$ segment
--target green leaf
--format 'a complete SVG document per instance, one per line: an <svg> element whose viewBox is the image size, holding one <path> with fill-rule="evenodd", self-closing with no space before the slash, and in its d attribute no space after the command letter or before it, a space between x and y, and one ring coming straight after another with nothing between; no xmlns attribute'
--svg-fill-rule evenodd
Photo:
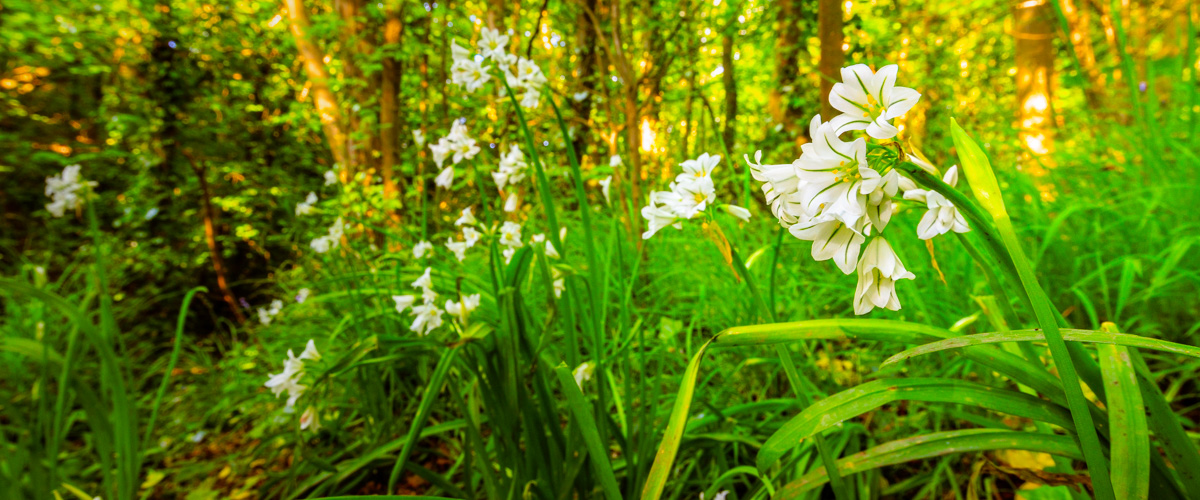
<svg viewBox="0 0 1200 500"><path fill-rule="evenodd" d="M991 343L1018 342L1034 342L1045 341L1045 333L1040 330L1015 330L1017 331L984 333L946 339L911 348L890 357L882 363L881 367L897 363L914 357L941 351ZM1200 358L1200 348L1134 335L1088 330L1079 330L1065 329L1060 331L1064 340L1109 345L1143 348L1167 352Z"/></svg>
<svg viewBox="0 0 1200 500"><path fill-rule="evenodd" d="M847 475L887 466L956 453L965 453L989 450L1014 449L1046 453L1077 459L1083 458L1072 437L1066 436L987 429L969 429L927 434L889 442L845 458L838 461L838 469L843 475ZM818 488L828 481L824 469L815 469L807 474L781 488L775 500L800 498L803 494Z"/></svg>
<svg viewBox="0 0 1200 500"><path fill-rule="evenodd" d="M994 217L1008 217L999 186L987 156L983 151L957 123L952 117L951 128L952 138L964 173L979 203Z"/></svg>
<svg viewBox="0 0 1200 500"><path fill-rule="evenodd" d="M657 500L661 495L672 468L682 437L683 431L687 422L696 382L700 363L706 349L712 341L708 341L700 347L689 363L680 382L680 387L664 433L663 439L660 443L641 495L641 500Z"/></svg>
<svg viewBox="0 0 1200 500"><path fill-rule="evenodd" d="M598 433L596 423L591 413L592 409L585 399L570 370L565 363L561 363L555 370L563 391L568 400L568 405L582 434L594 469L599 478L606 498L610 500L618 500L622 498L613 473L611 463Z"/></svg>
<svg viewBox="0 0 1200 500"><path fill-rule="evenodd" d="M1150 466L1150 443L1145 410L1129 348L1122 345L1101 344L1097 347L1102 372L1108 396L1106 402L1109 414L1113 488L1117 498L1135 500L1146 500L1149 494Z"/></svg>
<svg viewBox="0 0 1200 500"><path fill-rule="evenodd" d="M757 466L760 471L765 471L789 450L799 445L802 440L832 427L843 421L876 409L886 404L901 400L970 405L989 410L1020 416L1070 429L1074 427L1068 412L1060 406L1030 395L969 382L934 378L911 378L907 379L886 379L871 381L835 394L814 404L794 417L768 439L757 456Z"/></svg>

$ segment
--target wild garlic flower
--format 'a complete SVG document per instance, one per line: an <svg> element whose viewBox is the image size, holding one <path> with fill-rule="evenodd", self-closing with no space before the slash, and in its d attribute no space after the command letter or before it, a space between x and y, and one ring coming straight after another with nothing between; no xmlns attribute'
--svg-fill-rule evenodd
<svg viewBox="0 0 1200 500"><path fill-rule="evenodd" d="M454 179L455 173L452 166L446 166L435 178L435 185L444 189L450 189Z"/></svg>
<svg viewBox="0 0 1200 500"><path fill-rule="evenodd" d="M461 242L456 241L451 238L447 238L446 247L453 253L458 261L461 262L465 260L465 251L472 246L465 241Z"/></svg>
<svg viewBox="0 0 1200 500"><path fill-rule="evenodd" d="M412 133L414 141L418 147L424 147L426 140L424 132L420 129L413 129Z"/></svg>
<svg viewBox="0 0 1200 500"><path fill-rule="evenodd" d="M610 189L612 181L612 176L610 175L605 178L598 181L598 182L601 187L602 193L605 200L606 204L611 204L610 193Z"/></svg>
<svg viewBox="0 0 1200 500"><path fill-rule="evenodd" d="M572 373L577 384L582 390L582 382L591 380L594 370L594 364L589 361L585 361L575 368Z"/></svg>
<svg viewBox="0 0 1200 500"><path fill-rule="evenodd" d="M318 198L315 192L310 192L304 201L297 204L295 208L295 215L298 216L306 215L312 213L314 205L318 202Z"/></svg>
<svg viewBox="0 0 1200 500"><path fill-rule="evenodd" d="M453 181L454 174L452 167L445 167L444 163L447 158L452 159L452 164L456 165L462 161L470 159L477 155L481 150L475 139L469 137L465 123L456 122L452 125L451 132L446 136L441 138L437 143L428 145L432 153L432 158L439 168L444 168L434 181L439 186L448 189Z"/></svg>
<svg viewBox="0 0 1200 500"><path fill-rule="evenodd" d="M418 279L411 283L411 287L419 289L430 289L433 285L431 275L431 268L427 267L422 275Z"/></svg>
<svg viewBox="0 0 1200 500"><path fill-rule="evenodd" d="M325 253L331 249L336 248L340 245L340 241L344 233L344 224L340 216L328 230L328 235L316 238L310 243L310 247L318 253Z"/></svg>
<svg viewBox="0 0 1200 500"><path fill-rule="evenodd" d="M523 246L521 239L521 224L511 221L506 221L501 228L501 238L500 236L499 244L509 247L513 249Z"/></svg>
<svg viewBox="0 0 1200 500"><path fill-rule="evenodd" d="M301 288L297 293L295 299L297 303L304 303L311 294L310 289L306 288Z"/></svg>
<svg viewBox="0 0 1200 500"><path fill-rule="evenodd" d="M306 430L311 427L314 432L320 429L321 427L318 416L318 413L314 406L309 406L301 416L300 419L300 426L301 430Z"/></svg>
<svg viewBox="0 0 1200 500"><path fill-rule="evenodd" d="M419 259L423 258L426 255L433 250L433 246L430 242L426 241L421 241L413 246L413 252L414 258Z"/></svg>
<svg viewBox="0 0 1200 500"><path fill-rule="evenodd" d="M895 311L901 308L894 282L901 279L914 279L915 275L907 271L890 245L882 236L873 238L867 246L858 265L858 283L855 295L855 313L859 315L866 314L876 307L881 307Z"/></svg>
<svg viewBox="0 0 1200 500"><path fill-rule="evenodd" d="M461 302L449 301L445 302L445 311L453 317L465 319L471 312L478 308L480 301L480 294L474 294L463 296Z"/></svg>
<svg viewBox="0 0 1200 500"><path fill-rule="evenodd" d="M83 206L84 200L81 191L86 192L85 187L96 187L96 182L84 181L80 175L81 166L77 164L65 167L61 173L46 179L45 195L51 198L52 202L46 205L46 209L56 218L62 218L67 209L75 210Z"/></svg>
<svg viewBox="0 0 1200 500"><path fill-rule="evenodd" d="M402 313L409 308L415 303L416 297L412 295L393 295L392 298L395 303L395 308L398 313Z"/></svg>
<svg viewBox="0 0 1200 500"><path fill-rule="evenodd" d="M269 308L258 308L257 313L261 324L265 326L269 325L274 317L280 313L283 307L283 302L277 299L272 301Z"/></svg>
<svg viewBox="0 0 1200 500"><path fill-rule="evenodd" d="M832 259L841 271L847 275L853 273L861 250L861 246L865 239L862 233L867 219L861 219L857 226L847 226L841 221L830 215L823 215L818 217L808 218L789 227L789 232L799 239L813 242L811 253L814 260L821 261Z"/></svg>
<svg viewBox="0 0 1200 500"><path fill-rule="evenodd" d="M278 374L268 374L269 380L263 385L271 390L277 398L285 392L289 393L286 407L289 411L294 407L296 400L303 395L307 388L299 383L304 373L305 361L316 361L320 359L320 355L315 346L314 342L310 339L300 357L296 357L291 349L287 351L287 357L284 361L283 371Z"/></svg>
<svg viewBox="0 0 1200 500"><path fill-rule="evenodd" d="M562 293L565 291L565 279L560 271L556 268L551 268L552 282L553 292L556 298L561 298Z"/></svg>
<svg viewBox="0 0 1200 500"><path fill-rule="evenodd" d="M898 69L897 65L888 65L875 72L862 63L841 69L842 82L835 84L832 88L829 96L830 104L842 114L831 120L837 133L864 129L870 137L877 139L891 139L897 135L898 129L891 124L891 120L902 116L918 102L921 94L910 88L895 86Z"/></svg>
<svg viewBox="0 0 1200 500"><path fill-rule="evenodd" d="M513 213L518 209L519 205L519 198L515 192L510 192L506 200L503 210L507 213Z"/></svg>
<svg viewBox="0 0 1200 500"><path fill-rule="evenodd" d="M528 167L524 154L516 144L511 145L508 153L502 154L498 170L491 174L499 189L502 190L509 184L516 184L522 181L526 176L526 171Z"/></svg>
<svg viewBox="0 0 1200 500"><path fill-rule="evenodd" d="M623 164L622 158L619 155L615 154L610 157L609 162L609 166L614 168Z"/></svg>
<svg viewBox="0 0 1200 500"><path fill-rule="evenodd" d="M942 194L932 190L926 190L918 189L913 183L913 188L904 192L904 199L917 201L926 204L927 210L918 224L917 233L919 238L925 240L953 231L957 233L965 233L970 231L969 225L961 212ZM958 171L956 165L948 169L943 178L943 182L951 186L956 186L958 178Z"/></svg>
<svg viewBox="0 0 1200 500"><path fill-rule="evenodd" d="M712 175L721 157L705 153L696 159L684 161L681 165L684 171L676 177L676 181L671 183L669 191L656 191L650 193L650 204L642 209L642 217L647 220L647 231L643 233L643 239L648 239L664 227L671 226L681 228L680 221L694 219L716 203L715 187ZM749 211L739 207L729 212L739 216L749 216Z"/></svg>
<svg viewBox="0 0 1200 500"><path fill-rule="evenodd" d="M337 173L333 169L325 171L324 176L324 185L328 186L337 184L338 180Z"/></svg>
<svg viewBox="0 0 1200 500"><path fill-rule="evenodd" d="M477 219L473 216L471 207L467 207L462 210L460 218L455 221L455 226L470 225L477 223Z"/></svg>
<svg viewBox="0 0 1200 500"><path fill-rule="evenodd" d="M572 98L577 102L581 102L587 99L589 92L585 91L573 93Z"/></svg>
<svg viewBox="0 0 1200 500"><path fill-rule="evenodd" d="M531 238L531 242L536 245L545 244L545 256L553 258L559 258L560 256L552 241L548 240L545 236L545 234L540 233L532 236ZM564 236L560 237L560 241L565 236L565 226L561 232Z"/></svg>
<svg viewBox="0 0 1200 500"><path fill-rule="evenodd" d="M509 41L509 36L501 34L499 30L487 28L481 29L481 38L477 45L483 57L503 61L507 53L507 45Z"/></svg>
<svg viewBox="0 0 1200 500"><path fill-rule="evenodd" d="M422 336L428 335L429 332L443 325L442 313L444 312L431 302L428 301L421 305L414 305L412 309L415 316L414 321L410 326L410 330Z"/></svg>
<svg viewBox="0 0 1200 500"><path fill-rule="evenodd" d="M474 227L468 226L463 228L462 233L464 241L468 248L473 247L477 243L481 236L481 234Z"/></svg>

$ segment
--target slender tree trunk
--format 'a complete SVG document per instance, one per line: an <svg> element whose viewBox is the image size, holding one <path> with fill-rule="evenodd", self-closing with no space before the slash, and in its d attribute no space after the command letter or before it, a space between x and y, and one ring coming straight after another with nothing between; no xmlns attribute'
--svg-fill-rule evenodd
<svg viewBox="0 0 1200 500"><path fill-rule="evenodd" d="M397 101L401 76L400 63L395 55L400 48L400 44L403 25L400 6L388 10L384 28L384 47L386 52L382 58L380 109L379 121L380 125L381 146L380 171L383 180L384 198L391 200L397 192L394 176L394 166L398 158L398 138L399 132L396 120L398 116Z"/></svg>
<svg viewBox="0 0 1200 500"><path fill-rule="evenodd" d="M736 119L738 111L736 81L734 71L734 37L736 32L734 27L730 27L722 37L722 62L723 72L722 77L725 90L725 110L723 136L725 147L730 151L735 150L736 128Z"/></svg>
<svg viewBox="0 0 1200 500"><path fill-rule="evenodd" d="M822 120L828 121L837 114L829 103L828 97L834 83L840 80L840 69L843 65L844 55L842 45L844 44L842 4L841 0L818 0L818 35L821 42L820 51L819 72L822 76L820 91Z"/></svg>
<svg viewBox="0 0 1200 500"><path fill-rule="evenodd" d="M1096 58L1090 35L1090 13L1085 9L1081 9L1076 0L1062 0L1062 11L1067 23L1069 31L1066 35L1082 72L1088 83L1084 88L1085 97L1092 109L1097 109L1104 103L1104 83L1102 74L1097 66Z"/></svg>
<svg viewBox="0 0 1200 500"><path fill-rule="evenodd" d="M344 167L347 165L346 138L341 128L342 114L339 105L328 84L329 78L324 59L324 55L311 40L308 36L310 24L303 0L284 0L286 4L292 32L310 84L311 94L321 122L326 139L330 146L335 162Z"/></svg>
<svg viewBox="0 0 1200 500"><path fill-rule="evenodd" d="M587 97L581 101L571 100L573 110L580 123L573 141L574 148L581 161L587 152L588 140L591 134L591 120L592 104L596 97L596 77L598 61L596 32L586 12L595 12L597 5L597 0L582 0L585 8L580 11L576 25L578 32L578 43L580 62L573 76L577 77L583 92L587 92Z"/></svg>
<svg viewBox="0 0 1200 500"><path fill-rule="evenodd" d="M1017 5L1014 12L1015 22L1014 35L1016 39L1016 83L1019 108L1018 113L1019 134L1029 153L1040 157L1050 152L1054 124L1052 111L1054 54L1052 43L1055 31L1053 9L1046 0L1024 2ZM1026 171L1035 176L1045 175L1045 171L1037 161L1025 161Z"/></svg>
<svg viewBox="0 0 1200 500"><path fill-rule="evenodd" d="M776 83L768 95L768 108L775 123L782 125L784 133L796 140L796 154L799 155L799 145L806 142L803 131L807 130L803 122L803 113L800 107L795 105L792 96L796 88L799 69L799 55L805 50L806 44L802 41L801 23L803 15L799 0L779 0L775 30L779 36L776 43L774 77Z"/></svg>
<svg viewBox="0 0 1200 500"><path fill-rule="evenodd" d="M207 174L206 169L185 152L184 155L189 161L200 183L202 200L202 211L205 230L205 236L218 286L224 300L231 309L238 324L243 324L246 320L228 284L226 267L222 255L222 250L216 234L217 220L217 215L211 204L211 190L207 180Z"/></svg>

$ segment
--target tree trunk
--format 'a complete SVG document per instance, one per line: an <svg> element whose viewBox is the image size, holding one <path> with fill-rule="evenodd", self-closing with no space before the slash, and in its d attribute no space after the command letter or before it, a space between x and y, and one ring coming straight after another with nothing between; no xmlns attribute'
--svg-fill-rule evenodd
<svg viewBox="0 0 1200 500"><path fill-rule="evenodd" d="M775 30L779 37L776 43L774 77L776 83L768 94L768 108L775 123L781 124L785 133L796 140L796 154L799 155L799 144L805 142L803 132L807 130L803 120L803 112L800 107L795 105L792 96L796 89L799 69L799 56L806 48L802 35L800 24L803 19L803 15L799 0L779 0Z"/></svg>
<svg viewBox="0 0 1200 500"><path fill-rule="evenodd" d="M343 166L347 166L346 138L341 128L342 116L337 100L332 93L328 84L329 77L326 68L323 54L308 37L310 23L302 0L284 0L286 4L292 32L299 52L304 62L305 69L310 85L312 98L318 112L324 133L336 163Z"/></svg>
<svg viewBox="0 0 1200 500"><path fill-rule="evenodd" d="M820 91L822 120L828 121L838 114L830 104L828 97L834 83L840 80L840 70L843 65L844 57L843 47L844 42L842 4L841 0L818 0L818 35L821 42L820 51L819 72L822 76Z"/></svg>
<svg viewBox="0 0 1200 500"><path fill-rule="evenodd" d="M725 90L725 105L724 128L722 134L724 145L727 151L735 150L736 129L735 125L738 110L737 99L737 90L734 72L734 45L735 27L731 26L722 37L722 63L723 71L722 78Z"/></svg>
<svg viewBox="0 0 1200 500"><path fill-rule="evenodd" d="M1081 9L1075 0L1062 0L1062 10L1068 26L1069 31L1066 35L1082 72L1088 83L1083 89L1089 105L1092 109L1098 109L1104 101L1104 79L1098 67L1095 54L1090 35L1090 13L1085 9Z"/></svg>
<svg viewBox="0 0 1200 500"><path fill-rule="evenodd" d="M211 204L211 190L207 180L206 169L185 152L184 155L191 163L193 170L197 176L201 188L202 204L202 213L205 231L205 236L218 286L224 300L231 309L238 324L243 324L246 320L228 284L226 267L222 255L222 250L216 234L217 220L217 215Z"/></svg>
<svg viewBox="0 0 1200 500"><path fill-rule="evenodd" d="M1046 0L1019 3L1014 11L1016 47L1015 59L1017 68L1016 81L1017 91L1019 135L1027 150L1035 156L1042 156L1050 152L1053 126L1052 99L1054 56L1052 43L1055 31L1053 10ZM1038 161L1024 161L1025 170L1035 177L1045 175L1045 171Z"/></svg>
<svg viewBox="0 0 1200 500"><path fill-rule="evenodd" d="M398 158L398 127L396 121L398 114L397 100L401 75L399 62L395 55L400 48L401 34L403 26L402 15L399 6L388 10L384 28L384 47L386 52L382 58L381 92L379 121L380 125L381 147L380 169L383 182L384 198L389 200L396 196L397 191L394 176L394 166Z"/></svg>
<svg viewBox="0 0 1200 500"><path fill-rule="evenodd" d="M588 12L595 12L597 5L597 0L582 0L585 8L580 11L577 21L578 39L578 45L580 61L577 72L572 75L578 79L583 92L587 92L587 97L581 101L571 100L573 111L580 124L573 140L573 146L581 162L587 153L588 139L591 134L591 118L592 104L596 97L596 70L599 63L597 55L597 38L595 30L588 16Z"/></svg>

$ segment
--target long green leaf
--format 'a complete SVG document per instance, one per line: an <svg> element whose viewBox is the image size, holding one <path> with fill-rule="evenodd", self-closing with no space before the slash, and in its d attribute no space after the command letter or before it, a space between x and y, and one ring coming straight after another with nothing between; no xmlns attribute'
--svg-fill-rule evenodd
<svg viewBox="0 0 1200 500"><path fill-rule="evenodd" d="M419 438L420 432L439 393L446 376L453 363L456 353L461 346L456 346L444 352L428 384L419 404L417 413L412 421L403 447L398 455L390 475L388 485L388 491L395 491L397 482L404 464Z"/></svg>
<svg viewBox="0 0 1200 500"><path fill-rule="evenodd" d="M657 451L641 495L641 500L657 500L661 495L674 463L688 418L690 407L694 393L700 362L711 340L700 347L689 363L680 382L680 387L662 440Z"/></svg>
<svg viewBox="0 0 1200 500"><path fill-rule="evenodd" d="M1071 437L1065 436L990 429L968 429L927 434L886 443L839 460L838 467L842 474L847 475L887 466L956 453L964 453L989 450L1016 449L1045 453L1076 459L1082 458L1077 446ZM802 477L784 486L773 499L778 500L794 499L825 484L828 479L823 469L815 469Z"/></svg>
<svg viewBox="0 0 1200 500"><path fill-rule="evenodd" d="M606 498L610 500L617 500L622 498L614 476L611 463L598 433L595 420L592 416L591 407L586 401L569 368L563 363L555 368L562 390L567 397L569 407L582 434L595 471L600 480Z"/></svg>
<svg viewBox="0 0 1200 500"><path fill-rule="evenodd" d="M1015 391L999 389L976 383L936 378L909 378L905 379L885 379L868 382L833 395L812 405L794 417L768 439L757 456L757 467L763 472L778 460L782 455L805 439L834 426L843 421L876 409L885 404L903 400L971 405L989 410L1020 416L1070 429L1073 425L1069 413L1062 407L1033 396Z"/></svg>
<svg viewBox="0 0 1200 500"><path fill-rule="evenodd" d="M914 357L941 351L985 344L1011 342L1034 342L1045 341L1044 331L1031 329L1005 332L984 333L941 340L905 350L888 358L880 366L891 365ZM1066 329L1061 331L1064 340L1109 345L1150 349L1200 358L1200 348L1141 336L1099 331Z"/></svg>
<svg viewBox="0 0 1200 500"><path fill-rule="evenodd" d="M1021 283L1033 307L1038 324L1044 331L1053 359L1061 377L1068 404L1077 429L1077 435L1091 475L1096 496L1101 500L1115 500L1107 464L1086 399L1083 394L1075 364L1059 329L1057 316L1045 293L1038 282L1026 257L1004 206L996 179L986 155L961 127L952 118L951 125L953 139L961 160L964 172L981 203L991 214L1006 249L1017 271Z"/></svg>
<svg viewBox="0 0 1200 500"><path fill-rule="evenodd" d="M1129 347L1122 345L1102 344L1097 347L1102 372L1108 396L1106 402L1111 430L1112 483L1117 498L1135 500L1146 500L1149 494L1150 466L1150 443L1145 410ZM1107 324L1101 328L1115 329L1115 325Z"/></svg>

